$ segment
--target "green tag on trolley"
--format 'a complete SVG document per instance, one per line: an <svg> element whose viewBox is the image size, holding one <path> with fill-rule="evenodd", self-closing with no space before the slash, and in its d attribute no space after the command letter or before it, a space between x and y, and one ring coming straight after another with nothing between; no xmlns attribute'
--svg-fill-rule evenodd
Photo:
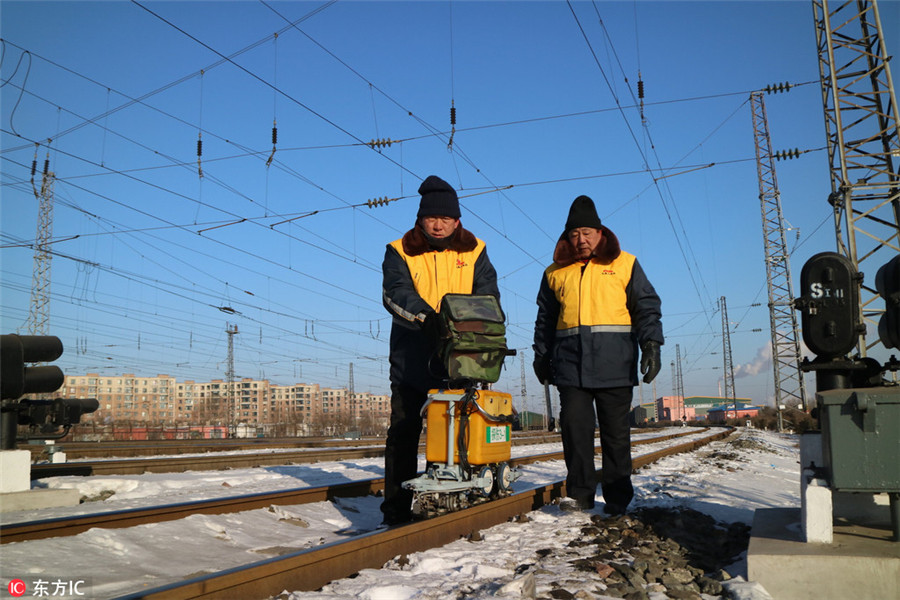
<svg viewBox="0 0 900 600"><path fill-rule="evenodd" d="M510 441L510 427L506 424L501 426L489 426L485 428L486 436L486 443L501 443Z"/></svg>

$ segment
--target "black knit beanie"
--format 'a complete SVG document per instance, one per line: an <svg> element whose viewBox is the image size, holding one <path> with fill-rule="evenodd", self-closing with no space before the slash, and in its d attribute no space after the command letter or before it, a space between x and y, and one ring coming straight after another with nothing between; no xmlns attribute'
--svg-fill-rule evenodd
<svg viewBox="0 0 900 600"><path fill-rule="evenodd" d="M417 217L434 216L444 216L459 219L461 215L457 194L451 185L435 175L431 175L424 180L418 189L421 199Z"/></svg>
<svg viewBox="0 0 900 600"><path fill-rule="evenodd" d="M565 228L566 233L576 228L585 227L600 229L602 225L593 201L589 196L581 195L574 200L570 208Z"/></svg>

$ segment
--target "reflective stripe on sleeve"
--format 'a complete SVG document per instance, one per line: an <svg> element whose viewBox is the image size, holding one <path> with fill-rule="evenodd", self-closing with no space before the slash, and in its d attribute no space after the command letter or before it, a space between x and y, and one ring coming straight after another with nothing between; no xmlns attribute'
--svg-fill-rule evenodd
<svg viewBox="0 0 900 600"><path fill-rule="evenodd" d="M594 325L589 328L590 333L632 333L632 325ZM580 330L578 327L574 327L556 331L556 337L563 337L577 335Z"/></svg>

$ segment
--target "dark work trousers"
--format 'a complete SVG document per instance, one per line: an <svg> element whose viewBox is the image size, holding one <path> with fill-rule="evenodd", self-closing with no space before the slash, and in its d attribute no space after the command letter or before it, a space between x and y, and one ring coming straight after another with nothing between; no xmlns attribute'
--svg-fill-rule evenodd
<svg viewBox="0 0 900 600"><path fill-rule="evenodd" d="M384 460L384 498L381 507L387 521L401 522L410 518L413 494L411 490L402 489L401 483L415 477L418 472L418 446L423 424L420 412L427 398L427 393L405 385L391 383L391 419L386 441Z"/></svg>
<svg viewBox="0 0 900 600"><path fill-rule="evenodd" d="M596 493L597 479L594 457L595 408L600 431L602 458L601 484L604 501L609 505L616 505L625 508L633 498L634 493L631 481L632 462L631 458L629 414L631 407L633 387L624 387L592 389L564 386L559 388L561 408L560 415L565 462L567 466L567 495L572 498L592 501Z"/></svg>

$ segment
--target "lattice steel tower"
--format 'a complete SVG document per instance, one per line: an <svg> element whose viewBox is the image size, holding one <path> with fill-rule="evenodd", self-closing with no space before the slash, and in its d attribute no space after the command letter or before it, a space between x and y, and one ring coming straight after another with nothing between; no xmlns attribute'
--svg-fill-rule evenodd
<svg viewBox="0 0 900 600"><path fill-rule="evenodd" d="M789 255L785 238L784 224L764 100L762 92L753 92L750 99L756 151L767 279L776 406L787 405L794 407L799 404L805 411L807 402L804 378L799 366L801 360L796 312L792 306L793 294Z"/></svg>
<svg viewBox="0 0 900 600"><path fill-rule="evenodd" d="M675 395L681 399L682 414L681 415L683 420L685 416L685 394L683 380L681 360L680 349L680 345L676 344L675 375Z"/></svg>
<svg viewBox="0 0 900 600"><path fill-rule="evenodd" d="M524 352L524 348L517 351L520 358L521 376L521 386L522 408L521 414L527 414L528 408L526 385L526 361ZM528 423L520 423L526 430Z"/></svg>
<svg viewBox="0 0 900 600"><path fill-rule="evenodd" d="M883 302L872 285L879 267L900 252L900 177L897 166L900 155L900 120L877 3L873 0L836 2L813 0L814 11L832 190L829 200L833 208L838 252L848 257L865 277L860 293L862 319L868 324L875 324L883 310ZM867 349L881 343L877 337L868 346L863 332L856 347L861 357L866 355Z"/></svg>
<svg viewBox="0 0 900 600"><path fill-rule="evenodd" d="M232 326L226 322L226 332L228 335L227 358L226 383L227 387L227 422L230 424L234 423L237 411L235 391L234 350L233 338L238 332L238 325Z"/></svg>
<svg viewBox="0 0 900 600"><path fill-rule="evenodd" d="M720 299L720 309L722 317L723 343L724 392L725 398L730 398L736 401L736 394L734 380L734 375L731 344L727 312L726 300L723 295Z"/></svg>
<svg viewBox="0 0 900 600"><path fill-rule="evenodd" d="M55 178L54 172L49 171L49 159L44 162L44 168L40 193L34 188L35 195L39 202L39 208L33 259L33 274L29 315L26 325L27 332L31 335L49 335L49 309L51 278L51 255L49 251L49 245L52 234L53 216L53 185Z"/></svg>

